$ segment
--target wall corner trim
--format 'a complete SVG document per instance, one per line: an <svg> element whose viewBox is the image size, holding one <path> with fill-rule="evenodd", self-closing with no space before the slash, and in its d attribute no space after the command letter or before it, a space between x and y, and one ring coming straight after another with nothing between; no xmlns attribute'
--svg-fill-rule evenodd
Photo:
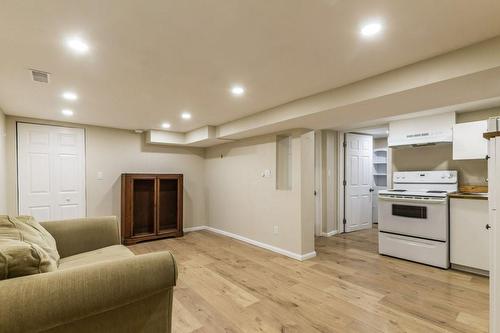
<svg viewBox="0 0 500 333"><path fill-rule="evenodd" d="M333 230L329 232L321 232L321 235L319 236L326 237L330 237L335 235L338 234L338 230Z"/></svg>
<svg viewBox="0 0 500 333"><path fill-rule="evenodd" d="M184 233L185 232L190 232L204 230L206 229L206 226L193 226L195 227L191 227L183 228Z"/></svg>
<svg viewBox="0 0 500 333"><path fill-rule="evenodd" d="M206 230L229 237L235 239L239 240L258 247L280 254L291 258L296 260L303 261L312 258L316 256L316 252L314 251L304 254L299 254L271 245L247 238L243 236L222 230L207 226L195 226L197 227L184 228L184 232L190 232L195 231Z"/></svg>

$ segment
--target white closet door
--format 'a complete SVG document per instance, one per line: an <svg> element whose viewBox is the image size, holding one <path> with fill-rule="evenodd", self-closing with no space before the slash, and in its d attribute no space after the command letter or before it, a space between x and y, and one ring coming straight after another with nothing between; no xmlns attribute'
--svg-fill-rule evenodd
<svg viewBox="0 0 500 333"><path fill-rule="evenodd" d="M84 217L86 213L85 192L85 141L83 129L21 123L17 123L18 161L18 182L19 214L34 216L37 220L42 221Z"/></svg>
<svg viewBox="0 0 500 333"><path fill-rule="evenodd" d="M372 170L373 136L366 135L347 133L345 138L346 142L345 153L345 178L346 182L345 191L345 232L349 232L364 229L372 228L372 192L371 194L373 174Z"/></svg>

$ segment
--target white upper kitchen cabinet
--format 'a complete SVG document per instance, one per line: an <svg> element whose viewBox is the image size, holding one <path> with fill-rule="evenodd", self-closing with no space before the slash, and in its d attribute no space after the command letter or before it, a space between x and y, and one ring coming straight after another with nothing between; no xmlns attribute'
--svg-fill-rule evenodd
<svg viewBox="0 0 500 333"><path fill-rule="evenodd" d="M483 133L487 131L487 120L479 121L456 124L453 127L453 160L482 159L486 158L488 141L483 138Z"/></svg>

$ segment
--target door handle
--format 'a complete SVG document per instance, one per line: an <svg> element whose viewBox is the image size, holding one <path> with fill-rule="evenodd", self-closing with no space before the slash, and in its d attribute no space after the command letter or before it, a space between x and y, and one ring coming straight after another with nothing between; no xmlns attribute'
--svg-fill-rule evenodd
<svg viewBox="0 0 500 333"><path fill-rule="evenodd" d="M491 229L491 226L488 224L487 223L485 227L487 231L488 230Z"/></svg>
<svg viewBox="0 0 500 333"><path fill-rule="evenodd" d="M374 190L375 189L371 188L370 187L369 192L374 192Z"/></svg>

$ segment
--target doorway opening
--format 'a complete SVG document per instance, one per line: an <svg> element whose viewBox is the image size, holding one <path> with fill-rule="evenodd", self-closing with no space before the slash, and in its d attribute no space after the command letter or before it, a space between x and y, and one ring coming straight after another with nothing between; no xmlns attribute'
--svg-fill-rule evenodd
<svg viewBox="0 0 500 333"><path fill-rule="evenodd" d="M344 233L373 228L378 222L377 196L379 191L387 188L390 178L390 152L387 145L388 125L383 125L378 127L352 130L342 133L343 139L339 146L340 157L343 161L340 168L339 176L341 180L339 188L339 198L343 201L339 210L339 220L342 224L340 230Z"/></svg>

